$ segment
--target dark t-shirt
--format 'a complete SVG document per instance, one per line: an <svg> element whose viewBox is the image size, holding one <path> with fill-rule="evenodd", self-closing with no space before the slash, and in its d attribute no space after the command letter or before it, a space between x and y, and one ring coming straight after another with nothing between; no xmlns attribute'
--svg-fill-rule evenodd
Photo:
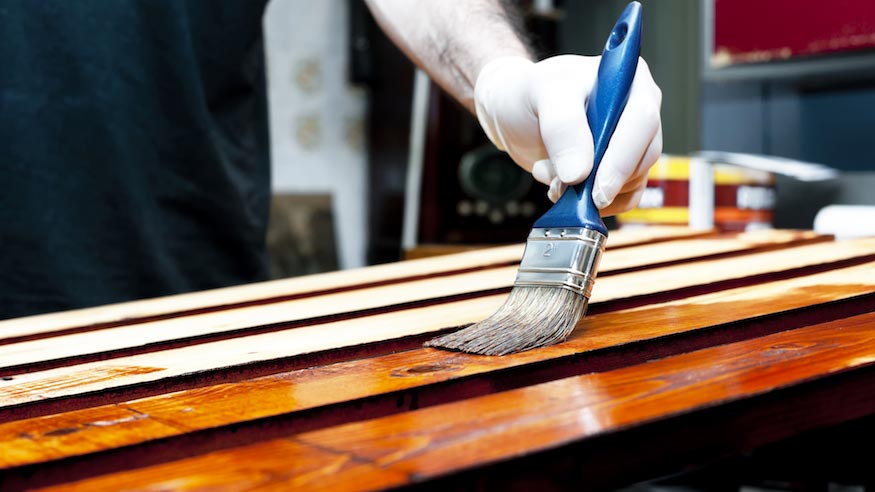
<svg viewBox="0 0 875 492"><path fill-rule="evenodd" d="M0 5L0 293L0 319L25 315L217 287L266 279L268 270L264 235L269 207L269 154L262 40L262 16L266 0L4 0Z"/></svg>

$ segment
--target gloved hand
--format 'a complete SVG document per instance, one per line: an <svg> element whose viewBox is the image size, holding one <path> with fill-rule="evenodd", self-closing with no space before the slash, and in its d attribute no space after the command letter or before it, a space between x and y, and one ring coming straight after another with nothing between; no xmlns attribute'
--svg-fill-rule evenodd
<svg viewBox="0 0 875 492"><path fill-rule="evenodd" d="M476 82L474 96L477 116L488 137L498 148L507 152L516 163L531 173L537 181L549 185L548 196L554 202L562 195L567 185L579 183L586 179L592 168L594 156L593 139L587 122L585 104L595 82L600 57L561 55L536 63L521 57L503 57L490 61L481 71ZM598 170L593 189L593 200L603 216L614 215L636 207L646 186L648 171L662 153L662 135L660 115L661 92L653 80L646 62L640 59L627 103Z"/></svg>

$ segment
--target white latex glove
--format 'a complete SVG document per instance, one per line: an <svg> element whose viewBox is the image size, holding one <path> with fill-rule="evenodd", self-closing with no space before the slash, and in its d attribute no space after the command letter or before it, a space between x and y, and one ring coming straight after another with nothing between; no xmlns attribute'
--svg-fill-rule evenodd
<svg viewBox="0 0 875 492"><path fill-rule="evenodd" d="M590 57L563 54L535 63L522 57L503 57L490 61L481 71L476 82L474 100L479 121L490 140L500 149L506 151L517 164L531 173L540 182L549 185L548 196L554 202L562 195L567 185L579 183L586 179L592 168L594 156L593 139L587 122L585 104L595 82L600 56ZM629 210L637 206L646 185L648 171L662 153L662 135L660 115L661 92L655 83L644 60L640 59L626 105L597 172L593 190L593 199L602 216L609 216Z"/></svg>

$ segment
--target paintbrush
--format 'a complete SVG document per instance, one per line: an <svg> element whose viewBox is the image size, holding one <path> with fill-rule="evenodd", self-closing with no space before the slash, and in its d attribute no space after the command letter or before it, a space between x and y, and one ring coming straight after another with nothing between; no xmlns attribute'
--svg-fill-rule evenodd
<svg viewBox="0 0 875 492"><path fill-rule="evenodd" d="M566 340L585 314L601 256L604 250L608 232L592 199L593 186L598 167L626 103L639 59L641 30L641 4L631 1L614 26L603 51L594 87L587 101L586 114L594 141L594 163L591 173L583 183L569 187L557 202L533 224L513 287L505 303L489 318L456 332L430 340L424 345L485 355L503 355L545 346Z"/></svg>

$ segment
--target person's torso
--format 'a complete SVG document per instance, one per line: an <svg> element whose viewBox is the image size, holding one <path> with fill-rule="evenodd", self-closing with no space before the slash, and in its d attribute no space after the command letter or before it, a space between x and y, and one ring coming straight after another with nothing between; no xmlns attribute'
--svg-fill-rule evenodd
<svg viewBox="0 0 875 492"><path fill-rule="evenodd" d="M11 0L0 3L0 207L0 318L190 291L264 279L268 275L264 236L269 204L269 162L261 22L265 2L250 0L113 0L43 0Z"/></svg>

